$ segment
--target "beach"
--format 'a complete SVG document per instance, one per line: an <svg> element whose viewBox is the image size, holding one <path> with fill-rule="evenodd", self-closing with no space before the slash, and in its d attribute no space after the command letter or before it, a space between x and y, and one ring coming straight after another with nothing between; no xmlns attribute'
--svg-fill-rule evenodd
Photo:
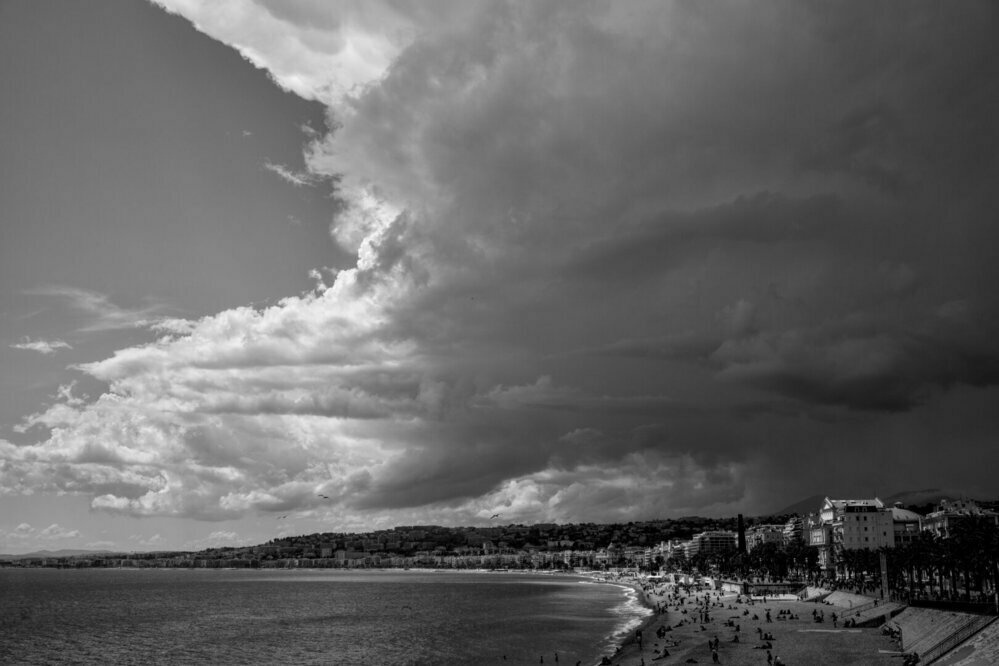
<svg viewBox="0 0 999 666"><path fill-rule="evenodd" d="M761 666L768 664L768 652L772 662L788 665L845 664L870 665L899 663L898 647L877 628L844 627L841 619L833 625L832 613L844 614L844 609L818 603L801 601L794 598L750 597L707 589L686 591L681 586L649 579L643 576L621 577L614 582L631 584L641 591L644 601L655 612L624 640L615 655L608 655L609 663L619 666L645 666L693 663ZM817 622L812 612L823 615L823 622Z"/></svg>

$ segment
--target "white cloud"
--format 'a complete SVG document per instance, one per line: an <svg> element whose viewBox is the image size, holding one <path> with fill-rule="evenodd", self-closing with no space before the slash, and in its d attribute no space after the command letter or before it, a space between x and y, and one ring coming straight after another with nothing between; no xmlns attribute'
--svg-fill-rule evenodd
<svg viewBox="0 0 999 666"><path fill-rule="evenodd" d="M162 312L165 308L162 304L156 303L140 308L130 309L120 307L112 302L109 296L95 291L74 287L58 285L51 285L31 289L26 292L33 295L51 296L64 299L71 307L87 316L87 322L78 330L82 332L93 332L117 330L149 326L162 318Z"/></svg>
<svg viewBox="0 0 999 666"><path fill-rule="evenodd" d="M183 544L182 548L186 550L200 550L211 548L248 545L252 540L246 538L241 536L236 532L231 530L214 530L206 537L187 541Z"/></svg>
<svg viewBox="0 0 999 666"><path fill-rule="evenodd" d="M36 531L30 524L22 522L9 534L14 536L23 537L29 536L35 533Z"/></svg>
<svg viewBox="0 0 999 666"><path fill-rule="evenodd" d="M62 349L72 349L72 346L62 340L31 340L26 338L23 342L9 345L11 348L18 349L35 351L45 355L53 354Z"/></svg>
<svg viewBox="0 0 999 666"><path fill-rule="evenodd" d="M158 533L151 536L146 536L138 534L133 534L128 537L129 541L137 545L147 548L152 548L163 547L167 541Z"/></svg>
<svg viewBox="0 0 999 666"><path fill-rule="evenodd" d="M283 180L297 187L308 186L315 184L316 178L314 175L307 172L296 172L283 165L266 162L263 166L268 170L276 174Z"/></svg>
<svg viewBox="0 0 999 666"><path fill-rule="evenodd" d="M53 523L39 532L39 538L49 540L74 539L80 537L80 533L78 530L65 528L55 523Z"/></svg>
<svg viewBox="0 0 999 666"><path fill-rule="evenodd" d="M414 5L365 0L348 0L332 4L320 1L272 2L265 0L222 0L206 3L189 0L154 0L161 6L190 20L199 30L235 48L253 64L268 71L278 85L305 98L330 103L380 78L398 54L421 33L464 16L472 2L424 2Z"/></svg>
<svg viewBox="0 0 999 666"><path fill-rule="evenodd" d="M100 540L98 541L88 542L84 544L83 548L90 550L111 551L118 549L119 545L117 542L105 540Z"/></svg>
<svg viewBox="0 0 999 666"><path fill-rule="evenodd" d="M22 522L12 529L6 530L0 528L0 552L9 549L21 552L29 552L34 550L58 548L65 547L65 543L81 538L79 530L66 528L54 522L45 528L37 529L27 522Z"/></svg>

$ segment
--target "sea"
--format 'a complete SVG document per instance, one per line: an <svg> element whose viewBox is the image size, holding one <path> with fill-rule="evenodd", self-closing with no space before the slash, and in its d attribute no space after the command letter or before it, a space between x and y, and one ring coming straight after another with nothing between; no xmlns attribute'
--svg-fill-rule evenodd
<svg viewBox="0 0 999 666"><path fill-rule="evenodd" d="M300 570L73 569L0 568L0 664L333 664L337 665L508 664L595 664L607 655L651 613L629 586L575 576L505 572L401 570Z"/></svg>

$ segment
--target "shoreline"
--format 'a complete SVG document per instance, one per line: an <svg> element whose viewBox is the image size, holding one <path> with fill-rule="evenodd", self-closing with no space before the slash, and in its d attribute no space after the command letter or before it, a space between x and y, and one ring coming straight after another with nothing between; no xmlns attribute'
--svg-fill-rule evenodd
<svg viewBox="0 0 999 666"><path fill-rule="evenodd" d="M655 606L643 587L636 581L632 586L636 591L643 605L650 610L649 615L642 619L638 627L630 631L628 635L620 642L618 648L613 654L608 657L612 665L618 663L618 658L623 656L630 649L634 649L638 642L638 634L641 633L644 641L645 634L649 633L649 629L654 625L658 616L656 604Z"/></svg>
<svg viewBox="0 0 999 666"><path fill-rule="evenodd" d="M637 637L640 633L644 636L649 628L654 624L658 616L657 605L646 591L642 574L617 574L618 578L611 578L608 573L596 571L576 574L597 582L629 588L635 592L635 597L639 604L650 612L641 618L637 626L628 629L618 638L616 634L611 637L614 641L610 652L598 656L593 666L600 666L608 663L617 665L619 658L634 650L637 644Z"/></svg>

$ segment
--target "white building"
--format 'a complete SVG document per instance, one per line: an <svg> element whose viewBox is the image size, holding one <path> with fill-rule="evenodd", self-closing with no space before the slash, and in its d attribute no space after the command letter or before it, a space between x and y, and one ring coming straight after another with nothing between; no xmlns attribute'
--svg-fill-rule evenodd
<svg viewBox="0 0 999 666"><path fill-rule="evenodd" d="M746 542L747 550L751 551L755 548L766 543L773 543L778 546L782 546L784 542L784 525L772 524L764 524L760 525L754 525L746 530Z"/></svg>
<svg viewBox="0 0 999 666"><path fill-rule="evenodd" d="M804 528L804 521L801 516L791 516L783 527L783 542L785 546L797 542L801 542L805 539Z"/></svg>
<svg viewBox="0 0 999 666"><path fill-rule="evenodd" d="M999 513L980 507L974 500L950 500L944 499L937 505L936 510L927 515L923 521L923 528L938 536L945 537L952 536L952 531L955 524L972 517L987 518L999 526Z"/></svg>
<svg viewBox="0 0 999 666"><path fill-rule="evenodd" d="M729 531L705 531L694 536L685 546L685 555L689 559L700 553L708 554L735 549L737 542L737 533Z"/></svg>
<svg viewBox="0 0 999 666"><path fill-rule="evenodd" d="M893 547L917 538L920 528L921 517L916 513L903 509L899 506L886 507L880 499L831 499L826 497L817 515L813 513L805 519L809 545L815 546L819 553L819 566L827 571L834 568L840 551L866 549L876 550L887 547Z"/></svg>
<svg viewBox="0 0 999 666"><path fill-rule="evenodd" d="M891 509L894 538L894 545L900 545L911 542L917 539L922 528L923 518L918 514L912 511L901 508L900 503L896 503Z"/></svg>
<svg viewBox="0 0 999 666"><path fill-rule="evenodd" d="M894 545L894 535L891 509L887 510L878 498L871 500L842 500L843 504L833 521L833 543L847 550L871 549L873 550Z"/></svg>

